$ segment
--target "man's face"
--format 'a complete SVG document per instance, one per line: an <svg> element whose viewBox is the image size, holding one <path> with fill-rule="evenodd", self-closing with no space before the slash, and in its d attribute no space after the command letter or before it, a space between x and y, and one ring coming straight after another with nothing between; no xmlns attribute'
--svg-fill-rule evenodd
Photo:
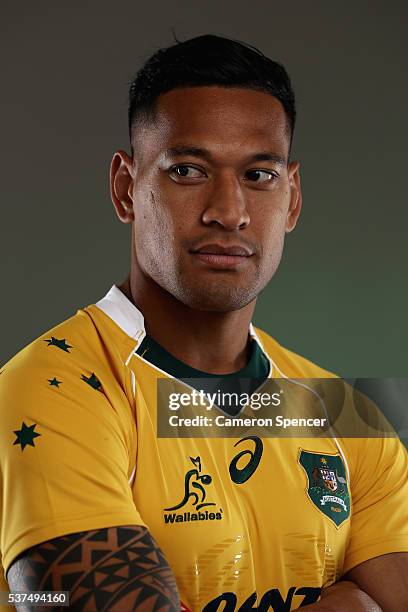
<svg viewBox="0 0 408 612"><path fill-rule="evenodd" d="M134 138L135 151L129 195L133 201L135 259L142 272L181 302L195 309L211 311L227 311L236 310L252 302L273 276L281 259L285 233L294 228L301 206L298 163L288 164L289 139L285 112L280 102L269 94L240 88L204 87L191 87L173 90L160 96L157 102L156 120L139 131Z"/></svg>

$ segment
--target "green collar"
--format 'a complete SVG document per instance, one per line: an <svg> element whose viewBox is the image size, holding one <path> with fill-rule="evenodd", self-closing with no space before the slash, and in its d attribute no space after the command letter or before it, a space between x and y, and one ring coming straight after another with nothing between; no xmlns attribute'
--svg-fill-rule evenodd
<svg viewBox="0 0 408 612"><path fill-rule="evenodd" d="M218 390L227 393L247 393L251 396L268 377L270 368L269 361L256 340L252 339L250 345L250 357L246 366L237 372L224 375L215 375L195 369L176 358L150 337L146 335L136 353L163 371L177 379L182 380L193 387L206 393L212 393ZM233 403L228 407L224 407L224 411L232 416L239 414L242 406Z"/></svg>
<svg viewBox="0 0 408 612"><path fill-rule="evenodd" d="M225 379L238 378L248 378L267 379L269 372L269 363L267 358L256 340L251 340L250 347L250 357L246 366L240 370L236 372L224 375L216 375L201 371L191 367L176 358L150 337L146 336L135 353L141 356L147 361L174 377L179 379L188 378L220 378Z"/></svg>

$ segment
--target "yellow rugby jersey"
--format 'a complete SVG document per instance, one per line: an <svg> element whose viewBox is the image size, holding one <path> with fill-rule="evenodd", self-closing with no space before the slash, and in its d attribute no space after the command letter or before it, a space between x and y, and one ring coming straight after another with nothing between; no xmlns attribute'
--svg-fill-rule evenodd
<svg viewBox="0 0 408 612"><path fill-rule="evenodd" d="M408 551L408 456L398 439L260 438L157 438L156 379L170 376L136 353L145 335L143 316L115 285L101 301L83 309L24 348L0 370L0 551L4 573L20 552L43 541L80 531L130 524L146 525L160 546L174 572L182 602L189 610L238 610L244 605L284 612L317 600L321 591L354 566L370 558L390 552ZM299 378L328 377L333 375L284 348L265 333L249 327L271 364L270 376ZM343 497L323 505L323 497L313 493L312 486L320 477L328 485L335 472Z"/></svg>

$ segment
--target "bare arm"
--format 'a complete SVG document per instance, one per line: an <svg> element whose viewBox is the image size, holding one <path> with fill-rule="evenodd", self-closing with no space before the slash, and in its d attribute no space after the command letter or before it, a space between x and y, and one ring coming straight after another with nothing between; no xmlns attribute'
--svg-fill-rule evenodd
<svg viewBox="0 0 408 612"><path fill-rule="evenodd" d="M352 581L373 598L385 612L400 612L404 610L408 610L408 552L392 553L374 558L362 563L349 571L345 578Z"/></svg>
<svg viewBox="0 0 408 612"><path fill-rule="evenodd" d="M321 600L317 603L303 608L315 612L400 612L408 610L408 553L390 553L365 561L348 572L344 581L339 582L323 591Z"/></svg>
<svg viewBox="0 0 408 612"><path fill-rule="evenodd" d="M350 581L340 581L322 591L321 601L301 608L301 610L313 612L383 612L377 603L354 583Z"/></svg>
<svg viewBox="0 0 408 612"><path fill-rule="evenodd" d="M174 576L162 552L147 529L141 526L123 526L76 533L54 539L38 545L24 552L11 566L6 576L11 590L37 591L41 590L70 591L70 610L76 611L115 612L120 610L148 612L159 610L163 612L180 612L180 601ZM17 608L22 612L30 609L24 606Z"/></svg>

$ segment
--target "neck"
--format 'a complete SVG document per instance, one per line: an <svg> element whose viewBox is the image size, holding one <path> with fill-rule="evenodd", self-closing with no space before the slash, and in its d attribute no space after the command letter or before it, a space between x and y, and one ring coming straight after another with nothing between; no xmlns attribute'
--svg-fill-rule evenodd
<svg viewBox="0 0 408 612"><path fill-rule="evenodd" d="M248 363L249 349L249 326L255 306L255 300L241 309L229 312L201 311L186 306L150 279L142 275L131 276L119 287L129 300L133 302L144 316L146 333L175 357L193 368L216 375L235 372L243 368Z"/></svg>

